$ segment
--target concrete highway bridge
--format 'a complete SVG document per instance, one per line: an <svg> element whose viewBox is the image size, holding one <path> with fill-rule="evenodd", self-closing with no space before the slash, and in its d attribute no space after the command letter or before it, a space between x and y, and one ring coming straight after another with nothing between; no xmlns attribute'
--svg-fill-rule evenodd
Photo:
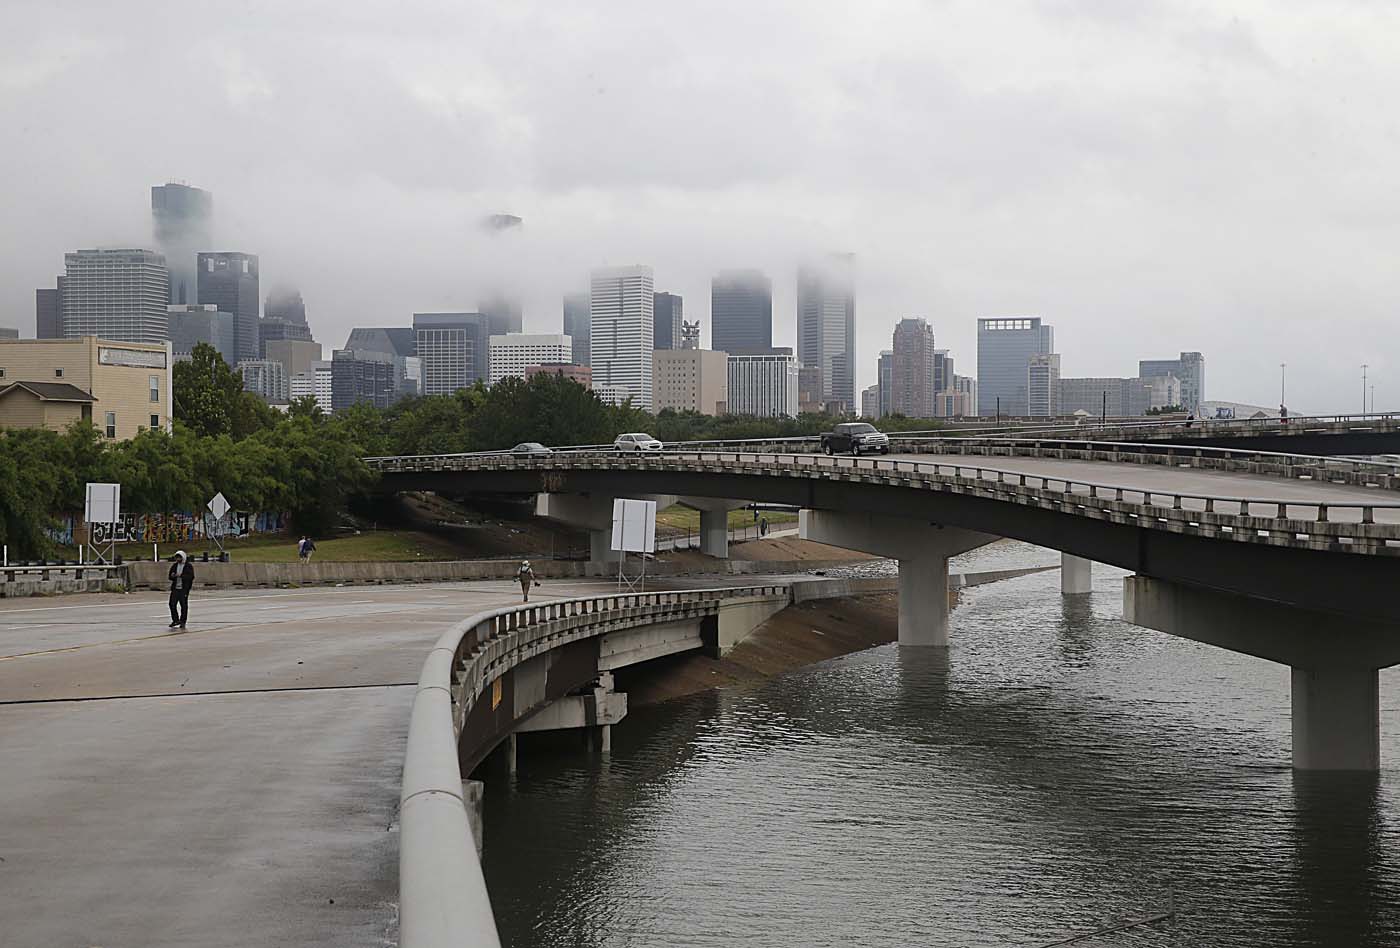
<svg viewBox="0 0 1400 948"><path fill-rule="evenodd" d="M1015 441L932 448L933 453L857 458L767 451L697 451L683 448L640 454L587 450L519 457L502 454L371 459L385 490L536 494L540 511L602 535L615 496L648 496L697 507L710 553L724 556L725 510L751 501L799 507L804 537L898 560L900 646L947 646L946 589L948 557L1005 536L1063 551L1062 593L1086 593L1093 560L1132 570L1124 585L1124 614L1131 622L1291 666L1294 766L1306 770L1373 770L1379 767L1378 669L1400 662L1400 613L1393 594L1400 567L1400 473L1388 464L1202 448ZM615 594L479 613L443 635L425 662L416 692L402 787L400 869L401 945L417 948L462 944L499 945L470 825L473 803L464 776L503 740L513 761L513 733L562 702L579 702L573 717L586 724L607 724L612 666L696 643L723 652L727 612L741 629L785 598L775 587L682 593Z"/></svg>
<svg viewBox="0 0 1400 948"><path fill-rule="evenodd" d="M1124 584L1124 615L1130 622L1286 664L1293 670L1293 764L1300 769L1375 770L1379 765L1378 670L1400 662L1400 611L1394 592L1400 571L1400 473L1393 466L1344 460L1200 450L1167 453L1145 450L1023 446L992 457L905 455L859 458L769 452L670 450L640 454L584 450L520 457L502 454L372 458L384 491L427 490L450 494L536 494L540 511L594 532L593 553L603 567L612 499L655 496L697 506L710 553L723 556L725 510L754 502L798 507L803 537L899 561L899 639L902 645L944 646L947 642L947 558L1005 536L1062 551L1064 593L1087 592L1090 562L1108 563L1134 573Z"/></svg>

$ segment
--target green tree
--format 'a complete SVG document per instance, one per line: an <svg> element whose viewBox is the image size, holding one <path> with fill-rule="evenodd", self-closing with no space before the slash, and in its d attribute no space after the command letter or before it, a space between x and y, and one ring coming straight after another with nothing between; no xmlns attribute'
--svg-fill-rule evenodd
<svg viewBox="0 0 1400 948"><path fill-rule="evenodd" d="M195 345L190 359L176 362L173 368L173 415L176 422L203 436L214 436L233 433L243 390L242 379L233 372L216 349L210 345L202 343Z"/></svg>

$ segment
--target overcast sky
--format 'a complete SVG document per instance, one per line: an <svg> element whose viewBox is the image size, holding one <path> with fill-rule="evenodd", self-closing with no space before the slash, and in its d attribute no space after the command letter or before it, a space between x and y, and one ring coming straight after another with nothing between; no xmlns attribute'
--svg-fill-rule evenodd
<svg viewBox="0 0 1400 948"><path fill-rule="evenodd" d="M795 265L805 255L844 250L858 255L858 386L865 387L899 317L925 315L963 374L975 374L975 318L1038 313L1055 325L1064 376L1136 374L1136 359L1203 351L1209 397L1277 405L1281 362L1288 363L1288 404L1296 411L1360 411L1362 362L1370 363L1378 408L1400 408L1400 108L1400 5L1389 2L1151 2L1147 0L768 2L361 0L221 3L6 0L0 43L0 188L0 322L33 334L33 291L62 271L63 251L98 245L151 246L149 186L176 179L214 192L217 249L259 253L265 287L285 280L302 288L317 339L339 347L353 325L407 324L413 311L473 309L480 289L497 277L522 283L528 331L559 331L561 292L585 287L590 266L646 262L708 330L709 278L719 267L760 266L774 278L775 342L795 344ZM508 242L486 242L476 222L498 211L521 215L526 227Z"/></svg>

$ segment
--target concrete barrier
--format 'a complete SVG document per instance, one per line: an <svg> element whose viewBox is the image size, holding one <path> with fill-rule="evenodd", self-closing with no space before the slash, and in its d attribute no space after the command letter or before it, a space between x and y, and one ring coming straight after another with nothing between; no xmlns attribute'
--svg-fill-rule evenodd
<svg viewBox="0 0 1400 948"><path fill-rule="evenodd" d="M416 583L514 579L519 561L511 559L422 562L331 562L241 563L195 562L196 584L199 588L258 587ZM766 575L793 573L849 565L847 561L756 561L716 560L702 566L656 562L647 564L647 576L666 577L693 575ZM541 580L610 576L610 570L583 561L541 560L532 562L532 570ZM143 562L126 564L127 588L164 590L168 587L168 562Z"/></svg>

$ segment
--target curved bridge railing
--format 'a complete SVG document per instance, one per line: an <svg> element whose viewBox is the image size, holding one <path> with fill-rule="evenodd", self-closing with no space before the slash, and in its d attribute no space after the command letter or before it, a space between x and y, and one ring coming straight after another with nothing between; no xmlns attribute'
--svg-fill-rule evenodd
<svg viewBox="0 0 1400 948"><path fill-rule="evenodd" d="M434 473L506 470L524 472L606 470L741 475L763 478L794 477L868 483L978 497L1159 530L1259 544L1356 553L1400 555L1400 502L1362 500L1344 501L1197 493L1112 483L1058 474L1038 474L986 464L955 461L736 452L657 452L620 454L602 452L513 457L464 455L425 456L370 459L371 466L383 473Z"/></svg>
<svg viewBox="0 0 1400 948"><path fill-rule="evenodd" d="M499 948L500 942L465 808L459 760L464 756L479 758L485 749L458 746L468 712L483 698L491 701L493 685L509 670L529 658L575 641L629 628L714 614L725 601L790 594L787 584L757 586L592 596L495 609L471 616L441 636L425 660L412 705L400 802L400 944L405 948L442 948L466 945Z"/></svg>

